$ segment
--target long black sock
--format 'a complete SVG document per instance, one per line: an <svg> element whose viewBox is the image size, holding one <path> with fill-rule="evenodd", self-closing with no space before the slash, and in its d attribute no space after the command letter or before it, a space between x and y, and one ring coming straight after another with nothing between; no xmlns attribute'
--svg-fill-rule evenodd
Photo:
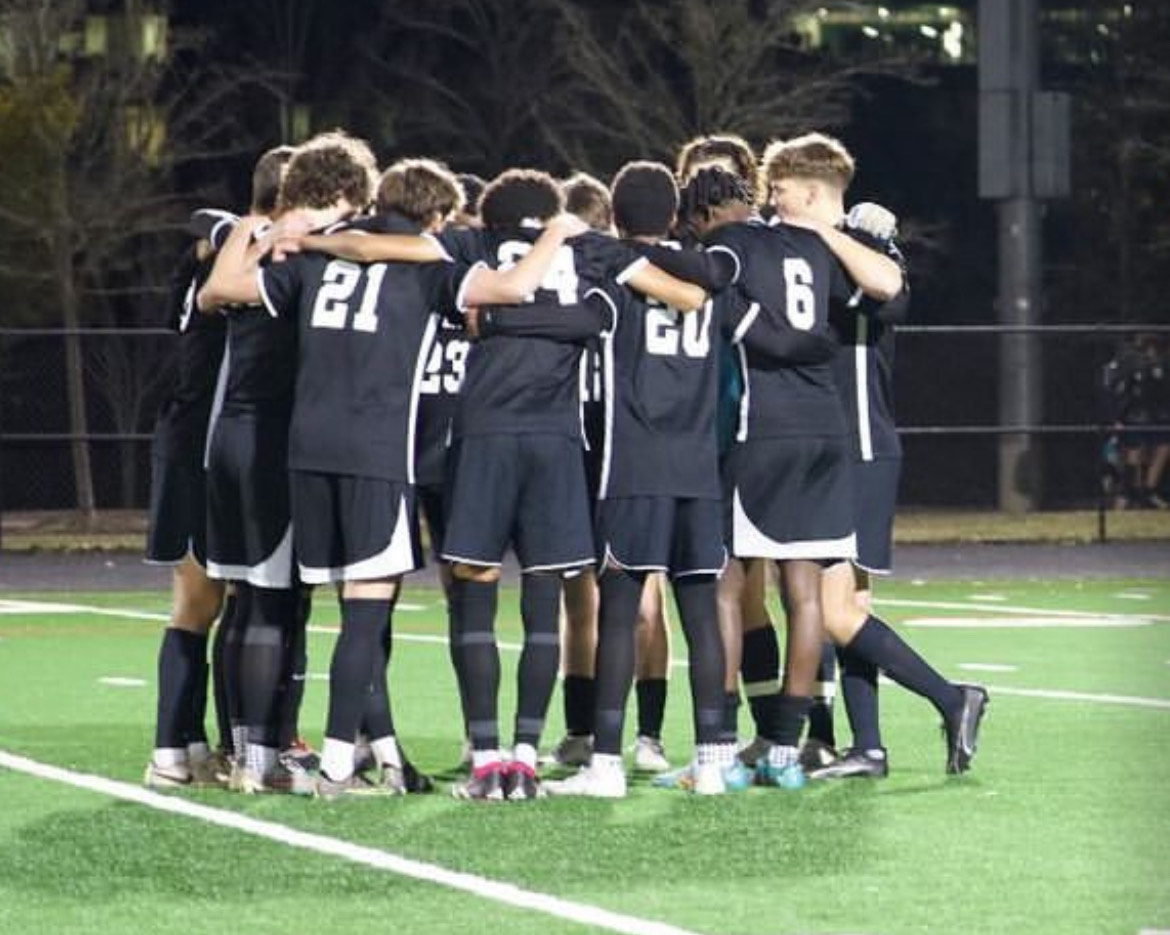
<svg viewBox="0 0 1170 935"><path fill-rule="evenodd" d="M228 718L231 743L225 746L225 750L230 750L238 756L242 756L244 751L236 748L237 734L243 723L241 673L241 662L244 631L251 613L251 606L255 589L249 584L241 581L235 583L236 595L236 605L230 620L226 619L222 622L229 625L224 634L225 643L222 662L225 703Z"/></svg>
<svg viewBox="0 0 1170 935"><path fill-rule="evenodd" d="M311 611L311 590L303 587L298 593L295 619L287 634L288 642L286 648L286 671L282 677L282 690L280 703L279 747L287 750L299 737L299 714L303 700L307 675L307 626Z"/></svg>
<svg viewBox="0 0 1170 935"><path fill-rule="evenodd" d="M725 663L725 655L718 625L717 610L716 582L713 576L686 576L675 580L673 586L680 617L688 647L688 667L692 701L694 734L696 744L712 744L720 741L723 716L723 682Z"/></svg>
<svg viewBox="0 0 1170 935"><path fill-rule="evenodd" d="M879 723L878 687L877 683L878 669L873 663L861 658L847 648L838 648L838 657L840 662L842 694L853 737L852 746L859 750L874 750L883 748Z"/></svg>
<svg viewBox="0 0 1170 935"><path fill-rule="evenodd" d="M849 651L874 664L898 684L927 699L945 716L963 704L963 695L960 688L947 680L935 670L895 632L879 619L870 615L848 645Z"/></svg>
<svg viewBox="0 0 1170 935"><path fill-rule="evenodd" d="M744 693L747 698L758 737L769 737L774 731L780 693L780 653L775 626L770 625L745 631L743 635L743 646L740 668Z"/></svg>
<svg viewBox="0 0 1170 935"><path fill-rule="evenodd" d="M645 578L644 574L612 568L606 570L599 579L600 598L596 674L597 693L594 732L594 751L601 754L620 755L626 705L634 674L635 664L637 613Z"/></svg>
<svg viewBox="0 0 1170 935"><path fill-rule="evenodd" d="M209 673L208 652L209 636L205 633L190 633L188 638L184 639L185 650L189 657L190 678L185 706L187 716L184 732L188 744L201 743L206 744L208 740L205 723L208 694L208 679Z"/></svg>
<svg viewBox="0 0 1170 935"><path fill-rule="evenodd" d="M499 748L498 699L500 679L500 660L494 632L498 595L498 582L476 582L455 578L451 591L451 614L452 632L465 724L474 750L490 750Z"/></svg>
<svg viewBox="0 0 1170 935"><path fill-rule="evenodd" d="M251 612L243 633L240 655L240 679L242 722L247 728L248 742L271 748L279 747L282 682L288 671L287 662L288 632L295 624L298 595L294 589L254 588L251 599Z"/></svg>
<svg viewBox="0 0 1170 935"><path fill-rule="evenodd" d="M833 703L836 684L836 658L835 647L827 640L822 647L821 659L818 668L812 703L808 716L809 730L808 735L810 739L818 740L830 747L836 747L833 713Z"/></svg>
<svg viewBox="0 0 1170 935"><path fill-rule="evenodd" d="M811 697L781 695L778 704L778 711L774 733L770 738L776 745L793 747L797 746L804 730L807 713L811 703Z"/></svg>
<svg viewBox="0 0 1170 935"><path fill-rule="evenodd" d="M565 675L562 684L566 730L569 735L586 736L593 733L593 720L596 695L596 683L593 677L573 675Z"/></svg>
<svg viewBox="0 0 1170 935"><path fill-rule="evenodd" d="M211 649L211 672L219 746L223 750L230 753L233 748L231 729L232 721L231 704L229 698L227 673L229 646L239 636L232 631L236 625L237 611L241 603L234 592L228 595L219 621L216 626Z"/></svg>
<svg viewBox="0 0 1170 935"><path fill-rule="evenodd" d="M559 613L562 585L561 576L554 574L525 574L521 586L521 614L524 630L524 643L518 667L518 687L514 742L538 746L548 709L555 686L559 661Z"/></svg>
<svg viewBox="0 0 1170 935"><path fill-rule="evenodd" d="M738 738L738 711L740 704L740 698L738 693L724 691L722 707L722 725L719 739L719 743L735 743Z"/></svg>
<svg viewBox="0 0 1170 935"><path fill-rule="evenodd" d="M194 644L201 644L205 651L207 637L169 626L164 632L160 645L157 662L158 694L157 698L155 748L185 748L188 742L191 718L190 707L193 681L196 677L195 652Z"/></svg>
<svg viewBox="0 0 1170 935"><path fill-rule="evenodd" d="M637 679L636 685L638 728L638 735L660 740L663 725L668 686L668 680L664 678ZM722 712L722 688L720 688L720 709Z"/></svg>
<svg viewBox="0 0 1170 935"><path fill-rule="evenodd" d="M330 687L325 737L350 744L354 742L372 690L372 676L376 662L383 658L383 635L389 611L389 601L382 599L358 599L342 598L341 603L341 631L334 648L330 666Z"/></svg>

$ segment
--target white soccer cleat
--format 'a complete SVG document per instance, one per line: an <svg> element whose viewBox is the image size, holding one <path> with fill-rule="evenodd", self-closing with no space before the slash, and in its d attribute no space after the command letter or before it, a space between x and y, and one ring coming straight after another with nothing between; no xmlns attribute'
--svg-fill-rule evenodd
<svg viewBox="0 0 1170 935"><path fill-rule="evenodd" d="M180 764L166 767L157 765L152 758L147 765L144 776L143 783L146 787L154 789L169 789L190 787L192 783L192 777L190 769L185 765Z"/></svg>
<svg viewBox="0 0 1170 935"><path fill-rule="evenodd" d="M718 763L696 763L693 767L691 792L696 795L722 795L727 791L723 773L723 767Z"/></svg>
<svg viewBox="0 0 1170 935"><path fill-rule="evenodd" d="M256 770L246 767L241 771L239 791L245 794L287 794L307 796L315 795L317 791L315 781L311 774L290 757L281 756L273 767L263 774Z"/></svg>
<svg viewBox="0 0 1170 935"><path fill-rule="evenodd" d="M548 795L557 797L568 796L603 798L624 798L627 793L627 785L625 773L620 767L602 766L593 764L580 769L576 774L563 780L552 780L544 782L544 788Z"/></svg>
<svg viewBox="0 0 1170 935"><path fill-rule="evenodd" d="M633 746L633 760L635 769L644 772L661 773L670 769L671 765L666 757L663 744L660 739L644 736L638 736Z"/></svg>

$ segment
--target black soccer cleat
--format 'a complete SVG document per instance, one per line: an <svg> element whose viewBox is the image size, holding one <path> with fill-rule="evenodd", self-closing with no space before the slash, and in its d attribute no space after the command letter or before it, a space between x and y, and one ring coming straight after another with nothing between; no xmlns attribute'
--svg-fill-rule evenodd
<svg viewBox="0 0 1170 935"><path fill-rule="evenodd" d="M863 750L850 748L843 751L839 757L832 762L809 771L807 776L811 779L872 778L884 778L888 776L889 764L884 750Z"/></svg>
<svg viewBox="0 0 1170 935"><path fill-rule="evenodd" d="M432 777L422 772L403 754L402 759L402 769L406 791L411 794L427 794L433 792L435 787Z"/></svg>
<svg viewBox="0 0 1170 935"><path fill-rule="evenodd" d="M964 699L958 710L944 720L944 728L947 744L946 773L951 774L960 774L967 771L976 752L980 724L989 701L988 693L982 686L958 684Z"/></svg>

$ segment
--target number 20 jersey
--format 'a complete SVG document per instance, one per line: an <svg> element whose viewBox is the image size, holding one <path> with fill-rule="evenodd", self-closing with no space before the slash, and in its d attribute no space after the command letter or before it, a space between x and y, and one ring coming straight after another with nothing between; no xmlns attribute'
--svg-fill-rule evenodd
<svg viewBox="0 0 1170 935"><path fill-rule="evenodd" d="M744 383L736 441L759 438L839 436L847 430L834 379L832 361L839 347L829 323L830 299L850 301L854 290L841 266L817 233L781 224L750 222L724 225L706 239L708 251L724 251L735 261L736 272L732 289L725 290L716 302L725 334L732 340Z"/></svg>
<svg viewBox="0 0 1170 935"><path fill-rule="evenodd" d="M438 323L433 309L454 304L457 289L468 269L449 262L359 264L307 252L265 267L259 272L263 302L269 313L298 321L299 349L295 400L289 442L289 468L414 483L414 440L420 384L424 378L425 354Z"/></svg>
<svg viewBox="0 0 1170 935"><path fill-rule="evenodd" d="M605 380L605 442L599 494L601 499L638 496L721 499L716 426L719 374L718 334L712 302L685 314L615 283L589 293L591 301L603 300L612 314L612 326L603 337L602 349Z"/></svg>

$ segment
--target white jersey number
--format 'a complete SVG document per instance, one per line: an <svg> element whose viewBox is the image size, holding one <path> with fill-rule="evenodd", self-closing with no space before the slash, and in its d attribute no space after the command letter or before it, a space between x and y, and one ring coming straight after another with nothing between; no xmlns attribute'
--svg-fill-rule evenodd
<svg viewBox="0 0 1170 935"><path fill-rule="evenodd" d="M783 271L786 287L786 314L789 322L796 330L807 331L812 329L816 321L816 301L813 285L814 279L812 269L806 260L799 258L788 258L783 261Z"/></svg>
<svg viewBox="0 0 1170 935"><path fill-rule="evenodd" d="M343 260L334 260L329 263L322 276L322 284L317 294L310 320L310 327L338 330L345 329L350 322L351 301L362 280L366 280L357 311L353 315L351 326L353 330L368 333L377 332L378 323L376 308L382 282L386 272L386 264L378 263L365 267Z"/></svg>
<svg viewBox="0 0 1170 935"><path fill-rule="evenodd" d="M450 340L444 344L437 341L433 344L424 369L424 375L419 385L420 393L428 395L458 395L465 375L469 343L464 340Z"/></svg>
<svg viewBox="0 0 1170 935"><path fill-rule="evenodd" d="M560 245L541 281L539 289L556 294L558 303L562 305L571 305L579 302L578 289L579 281L575 266L573 248L567 245ZM525 241L507 241L499 245L497 253L498 269L503 272L512 268L531 250L533 245ZM529 295L527 301L532 302L536 297Z"/></svg>
<svg viewBox="0 0 1170 935"><path fill-rule="evenodd" d="M686 357L702 359L707 357L710 349L710 338L711 310L709 304L692 313L683 314L674 309L651 302L644 317L646 329L646 353L661 356L678 356L680 350Z"/></svg>

